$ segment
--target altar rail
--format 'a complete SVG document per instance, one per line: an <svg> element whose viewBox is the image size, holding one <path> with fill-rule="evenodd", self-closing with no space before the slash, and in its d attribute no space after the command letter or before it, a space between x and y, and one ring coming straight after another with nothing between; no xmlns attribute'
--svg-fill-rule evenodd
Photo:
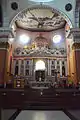
<svg viewBox="0 0 80 120"><path fill-rule="evenodd" d="M48 76L47 78L49 79L44 79L43 81L39 81L33 80L33 76L32 79L29 79L29 77L23 76L14 76L13 80L14 82L13 81L14 85L14 88L24 88L26 86L30 86L28 87L40 89L42 88L46 89L50 87L55 85L55 81L57 84L62 84L66 81L67 84L67 77L62 77L58 78L58 76L56 80L54 75L53 77L51 76L52 77Z"/></svg>

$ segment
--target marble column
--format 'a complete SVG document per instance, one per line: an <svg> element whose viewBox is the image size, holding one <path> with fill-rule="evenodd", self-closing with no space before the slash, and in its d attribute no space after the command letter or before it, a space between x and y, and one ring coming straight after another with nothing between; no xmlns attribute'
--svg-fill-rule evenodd
<svg viewBox="0 0 80 120"><path fill-rule="evenodd" d="M21 60L18 60L18 69L19 67L18 71L18 75L22 74L21 73Z"/></svg>
<svg viewBox="0 0 80 120"><path fill-rule="evenodd" d="M62 61L60 59L60 76L62 76Z"/></svg>
<svg viewBox="0 0 80 120"><path fill-rule="evenodd" d="M51 59L49 64L50 66L50 70L49 75L51 75Z"/></svg>
<svg viewBox="0 0 80 120"><path fill-rule="evenodd" d="M16 60L13 60L13 68L12 72L15 76L15 72Z"/></svg>
<svg viewBox="0 0 80 120"><path fill-rule="evenodd" d="M50 60L48 58L48 75L50 75Z"/></svg>
<svg viewBox="0 0 80 120"><path fill-rule="evenodd" d="M68 75L67 70L67 61L65 59L65 75L67 76Z"/></svg>
<svg viewBox="0 0 80 120"><path fill-rule="evenodd" d="M24 74L26 77L25 69L26 71L26 60L24 60Z"/></svg>
<svg viewBox="0 0 80 120"><path fill-rule="evenodd" d="M33 59L33 80L35 80L35 59Z"/></svg>
<svg viewBox="0 0 80 120"><path fill-rule="evenodd" d="M30 76L32 76L32 59L30 59L30 63L29 65L30 67L29 66Z"/></svg>
<svg viewBox="0 0 80 120"><path fill-rule="evenodd" d="M57 60L55 60L55 69L57 69Z"/></svg>
<svg viewBox="0 0 80 120"><path fill-rule="evenodd" d="M46 67L45 72L45 80L47 80L48 72L48 66L49 68L48 63L48 59L44 59L45 65L45 69Z"/></svg>

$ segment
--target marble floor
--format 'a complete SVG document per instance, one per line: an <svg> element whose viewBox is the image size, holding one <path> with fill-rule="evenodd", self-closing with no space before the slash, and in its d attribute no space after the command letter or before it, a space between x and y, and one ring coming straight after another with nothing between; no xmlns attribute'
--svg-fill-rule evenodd
<svg viewBox="0 0 80 120"><path fill-rule="evenodd" d="M15 120L72 120L62 111L29 111L25 110L23 111L19 114Z"/></svg>

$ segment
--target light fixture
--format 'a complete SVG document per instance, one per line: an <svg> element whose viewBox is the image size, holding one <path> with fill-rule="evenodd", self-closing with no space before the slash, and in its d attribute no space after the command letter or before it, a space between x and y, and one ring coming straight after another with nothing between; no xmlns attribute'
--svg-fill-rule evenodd
<svg viewBox="0 0 80 120"><path fill-rule="evenodd" d="M36 68L34 69L39 70L45 70L45 65L44 61L40 60L36 62Z"/></svg>
<svg viewBox="0 0 80 120"><path fill-rule="evenodd" d="M53 0L30 0L28 1L39 2L49 2Z"/></svg>
<svg viewBox="0 0 80 120"><path fill-rule="evenodd" d="M12 43L14 40L14 38L9 38L9 41Z"/></svg>
<svg viewBox="0 0 80 120"><path fill-rule="evenodd" d="M20 36L20 42L22 42L24 44L28 43L30 39L29 36L28 36L24 34Z"/></svg>
<svg viewBox="0 0 80 120"><path fill-rule="evenodd" d="M61 39L61 36L59 35L55 35L53 38L53 42L56 43L60 43Z"/></svg>

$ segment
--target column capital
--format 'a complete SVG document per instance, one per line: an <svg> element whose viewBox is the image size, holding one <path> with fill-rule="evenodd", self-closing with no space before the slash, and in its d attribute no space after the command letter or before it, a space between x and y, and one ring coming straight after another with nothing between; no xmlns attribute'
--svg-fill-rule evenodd
<svg viewBox="0 0 80 120"><path fill-rule="evenodd" d="M8 27L1 27L0 30L0 42L2 40L3 41L4 40L5 42L5 38L8 38L13 37L12 29Z"/></svg>
<svg viewBox="0 0 80 120"><path fill-rule="evenodd" d="M80 50L80 43L73 43L72 48L72 50Z"/></svg>
<svg viewBox="0 0 80 120"><path fill-rule="evenodd" d="M69 38L73 39L73 44L76 43L80 43L80 29L78 28L72 28L70 31L70 32L67 38Z"/></svg>
<svg viewBox="0 0 80 120"><path fill-rule="evenodd" d="M9 49L10 45L8 42L0 42L0 49Z"/></svg>
<svg viewBox="0 0 80 120"><path fill-rule="evenodd" d="M77 35L80 34L80 28L71 28L68 36L69 38L71 34L75 35L76 33Z"/></svg>

